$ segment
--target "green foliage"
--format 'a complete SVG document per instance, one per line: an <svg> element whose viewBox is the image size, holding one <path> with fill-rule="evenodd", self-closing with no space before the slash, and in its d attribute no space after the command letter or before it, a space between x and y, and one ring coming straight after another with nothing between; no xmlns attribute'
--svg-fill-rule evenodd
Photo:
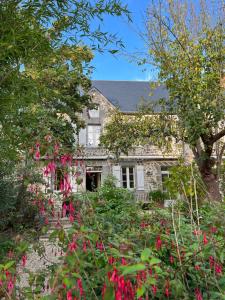
<svg viewBox="0 0 225 300"><path fill-rule="evenodd" d="M168 198L166 193L161 191L162 190L157 190L149 192L149 200L157 203L164 203L164 199L165 200Z"/></svg>
<svg viewBox="0 0 225 300"><path fill-rule="evenodd" d="M73 296L79 297L79 289L73 291L73 286L77 286L78 280L82 280L82 289L85 293L87 299L102 299L102 289L105 283L105 299L118 299L114 296L118 286L117 281L122 277L125 282L129 281L134 290L134 295L128 299L136 299L136 295L145 297L147 295L153 299L167 299L169 294L170 299L195 299L197 293L201 294L204 299L223 299L224 281L223 277L224 267L224 218L223 214L224 204L205 205L199 208L197 217L195 211L183 213L178 207L172 210L159 209L150 214L141 212L133 201L128 206L123 208L123 213L117 210L118 200L117 196L111 199L107 197L110 185L102 187L101 195L105 197L91 199L85 198L75 201L76 210L81 214L82 224L75 220L73 226L68 232L64 231L64 237L61 241L62 247L67 254L63 259L65 263L52 270L50 285L55 288L52 297L66 297L67 291L72 291ZM120 194L120 203L126 202L127 195L121 191L115 192ZM115 201L116 206L107 205ZM76 245L74 250L71 250L72 245ZM61 228L58 234L62 234ZM111 178L105 182L113 180ZM111 191L109 195L114 195ZM111 189L115 188L112 184ZM123 289L121 284L121 293Z"/></svg>

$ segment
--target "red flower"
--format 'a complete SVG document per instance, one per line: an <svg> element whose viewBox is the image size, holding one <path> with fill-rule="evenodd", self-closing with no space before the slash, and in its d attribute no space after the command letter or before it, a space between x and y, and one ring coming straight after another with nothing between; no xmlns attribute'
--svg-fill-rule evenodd
<svg viewBox="0 0 225 300"><path fill-rule="evenodd" d="M199 265L195 265L195 270L199 271L200 270L200 266Z"/></svg>
<svg viewBox="0 0 225 300"><path fill-rule="evenodd" d="M215 266L215 272L218 274L222 274L222 265L220 265L216 263Z"/></svg>
<svg viewBox="0 0 225 300"><path fill-rule="evenodd" d="M170 257L170 263L173 264L174 263L174 259L172 255Z"/></svg>
<svg viewBox="0 0 225 300"><path fill-rule="evenodd" d="M203 241L204 245L208 244L208 239L207 241L206 233L204 233L203 236Z"/></svg>
<svg viewBox="0 0 225 300"><path fill-rule="evenodd" d="M72 252L76 250L77 249L77 245L74 240L73 242L69 243L69 250Z"/></svg>
<svg viewBox="0 0 225 300"><path fill-rule="evenodd" d="M28 256L24 255L22 257L22 266L25 267L27 259L27 257Z"/></svg>
<svg viewBox="0 0 225 300"><path fill-rule="evenodd" d="M212 226L210 230L212 234L213 233L216 233L217 232L217 228L213 226Z"/></svg>
<svg viewBox="0 0 225 300"><path fill-rule="evenodd" d="M203 300L202 294L201 293L199 289L197 287L195 290L195 294L196 300Z"/></svg>
<svg viewBox="0 0 225 300"><path fill-rule="evenodd" d="M159 250L161 249L162 245L162 241L160 237L161 236L157 236L156 241L156 249Z"/></svg>
<svg viewBox="0 0 225 300"><path fill-rule="evenodd" d="M67 293L67 300L73 300L72 293L72 291L70 289Z"/></svg>
<svg viewBox="0 0 225 300"><path fill-rule="evenodd" d="M78 289L79 289L80 297L82 297L83 293L82 279L81 281L80 277L77 281Z"/></svg>
<svg viewBox="0 0 225 300"><path fill-rule="evenodd" d="M153 285L152 286L152 291L155 296L157 292L157 286Z"/></svg>
<svg viewBox="0 0 225 300"><path fill-rule="evenodd" d="M8 283L7 287L9 295L11 295L14 287L14 285L11 279Z"/></svg>
<svg viewBox="0 0 225 300"><path fill-rule="evenodd" d="M170 296L170 292L168 287L166 287L165 292L165 296L168 297Z"/></svg>
<svg viewBox="0 0 225 300"><path fill-rule="evenodd" d="M122 265L127 265L127 263L126 259L122 257L121 261Z"/></svg>

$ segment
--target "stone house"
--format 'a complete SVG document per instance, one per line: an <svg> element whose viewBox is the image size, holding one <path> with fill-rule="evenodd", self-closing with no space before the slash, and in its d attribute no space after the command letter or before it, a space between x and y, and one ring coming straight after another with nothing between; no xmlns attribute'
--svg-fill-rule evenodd
<svg viewBox="0 0 225 300"><path fill-rule="evenodd" d="M94 80L90 91L94 103L96 103L96 109L88 110L83 110L82 117L85 121L86 127L79 132L79 144L83 146L83 152L82 159L84 163L82 175L83 182L77 189L84 191L93 191L101 185L106 177L111 174L115 176L117 180L117 186L126 188L134 191L138 199L146 199L148 192L153 190L164 189L163 183L165 179L169 174L168 167L177 164L178 158L186 152L184 144L175 145L170 153L164 153L157 147L153 145L140 146L130 151L128 155L121 155L117 161L114 155L103 148L99 146L99 138L102 131L113 110L118 108L125 114L134 115L142 99L153 103L162 98L167 96L167 92L165 88L160 86L151 94L150 86L149 82L133 81L112 81Z"/></svg>

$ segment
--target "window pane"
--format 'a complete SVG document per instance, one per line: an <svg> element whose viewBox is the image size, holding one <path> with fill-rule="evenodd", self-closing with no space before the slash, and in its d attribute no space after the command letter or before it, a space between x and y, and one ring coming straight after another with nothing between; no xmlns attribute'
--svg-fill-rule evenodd
<svg viewBox="0 0 225 300"><path fill-rule="evenodd" d="M99 144L100 138L101 126L99 125L89 125L88 128L88 145L94 147L98 146Z"/></svg>

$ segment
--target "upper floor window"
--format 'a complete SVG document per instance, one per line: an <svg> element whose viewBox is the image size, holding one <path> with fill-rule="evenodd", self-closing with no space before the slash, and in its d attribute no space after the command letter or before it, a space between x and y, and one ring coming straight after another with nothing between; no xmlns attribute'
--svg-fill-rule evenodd
<svg viewBox="0 0 225 300"><path fill-rule="evenodd" d="M92 118L99 118L99 107L95 109L92 109L88 110L89 117Z"/></svg>
<svg viewBox="0 0 225 300"><path fill-rule="evenodd" d="M87 129L88 137L88 146L92 147L96 147L98 146L100 142L100 138L101 126L99 125L88 125Z"/></svg>
<svg viewBox="0 0 225 300"><path fill-rule="evenodd" d="M169 176L169 168L166 166L161 166L161 174L162 184L162 188L163 192L167 192L166 183L167 180Z"/></svg>
<svg viewBox="0 0 225 300"><path fill-rule="evenodd" d="M134 179L134 167L122 167L122 184L123 188L133 189L135 184Z"/></svg>

